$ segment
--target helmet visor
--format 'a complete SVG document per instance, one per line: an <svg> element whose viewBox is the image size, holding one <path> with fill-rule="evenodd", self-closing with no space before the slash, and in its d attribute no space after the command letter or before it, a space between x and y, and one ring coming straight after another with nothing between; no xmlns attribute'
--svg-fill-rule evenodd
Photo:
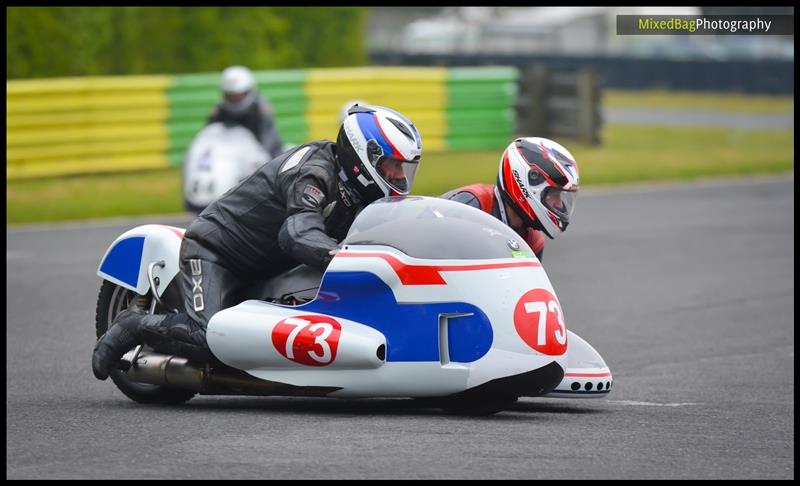
<svg viewBox="0 0 800 486"><path fill-rule="evenodd" d="M226 92L224 95L225 100L230 103L234 105L241 103L247 96L249 92L245 91L243 92Z"/></svg>
<svg viewBox="0 0 800 486"><path fill-rule="evenodd" d="M547 187L542 191L542 202L545 207L552 212L564 223L568 223L574 210L577 192L573 191L566 191L559 188Z"/></svg>
<svg viewBox="0 0 800 486"><path fill-rule="evenodd" d="M227 109L235 113L239 113L244 111L249 108L256 98L256 93L252 90L248 90L243 92L224 92L223 104Z"/></svg>
<svg viewBox="0 0 800 486"><path fill-rule="evenodd" d="M375 167L378 174L388 185L391 189L401 195L405 195L409 194L412 187L418 165L418 161L408 161L387 157L382 157L376 162Z"/></svg>

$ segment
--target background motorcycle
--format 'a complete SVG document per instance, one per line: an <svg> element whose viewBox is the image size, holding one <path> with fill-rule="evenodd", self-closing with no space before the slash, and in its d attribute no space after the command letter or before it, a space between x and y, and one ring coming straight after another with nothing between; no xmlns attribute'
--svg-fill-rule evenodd
<svg viewBox="0 0 800 486"><path fill-rule="evenodd" d="M239 125L227 126L220 121L205 126L193 139L185 155L183 163L182 182L184 205L188 211L199 213L208 205L252 173L262 164L269 161L271 157L248 129Z"/></svg>

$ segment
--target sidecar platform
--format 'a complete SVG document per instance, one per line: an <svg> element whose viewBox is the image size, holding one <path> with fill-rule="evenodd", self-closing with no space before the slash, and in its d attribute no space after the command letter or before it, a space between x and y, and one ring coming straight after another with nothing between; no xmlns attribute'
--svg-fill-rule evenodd
<svg viewBox="0 0 800 486"><path fill-rule="evenodd" d="M553 391L543 396L557 398L597 398L604 397L609 393L614 381L610 370L598 352L587 342L572 331L567 330L568 336L567 366L563 379Z"/></svg>

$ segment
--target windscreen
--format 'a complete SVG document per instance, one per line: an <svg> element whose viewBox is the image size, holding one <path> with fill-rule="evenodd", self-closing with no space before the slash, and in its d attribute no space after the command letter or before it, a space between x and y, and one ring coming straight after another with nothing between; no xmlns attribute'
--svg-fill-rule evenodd
<svg viewBox="0 0 800 486"><path fill-rule="evenodd" d="M356 218L344 241L343 245L385 245L395 248L412 257L430 259L486 259L520 257L534 258L533 253L520 235L494 217L476 208L460 203L439 198L416 196L401 196L380 199L367 206Z"/></svg>

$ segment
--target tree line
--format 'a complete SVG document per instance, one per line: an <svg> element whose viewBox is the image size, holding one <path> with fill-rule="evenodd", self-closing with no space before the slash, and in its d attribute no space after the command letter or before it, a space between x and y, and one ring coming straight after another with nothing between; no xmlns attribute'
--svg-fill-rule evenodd
<svg viewBox="0 0 800 486"><path fill-rule="evenodd" d="M254 70L364 65L368 59L363 39L367 9L362 7L155 7L127 6L123 7L7 7L7 79L99 75L170 74L217 71L234 64L246 65Z"/></svg>

